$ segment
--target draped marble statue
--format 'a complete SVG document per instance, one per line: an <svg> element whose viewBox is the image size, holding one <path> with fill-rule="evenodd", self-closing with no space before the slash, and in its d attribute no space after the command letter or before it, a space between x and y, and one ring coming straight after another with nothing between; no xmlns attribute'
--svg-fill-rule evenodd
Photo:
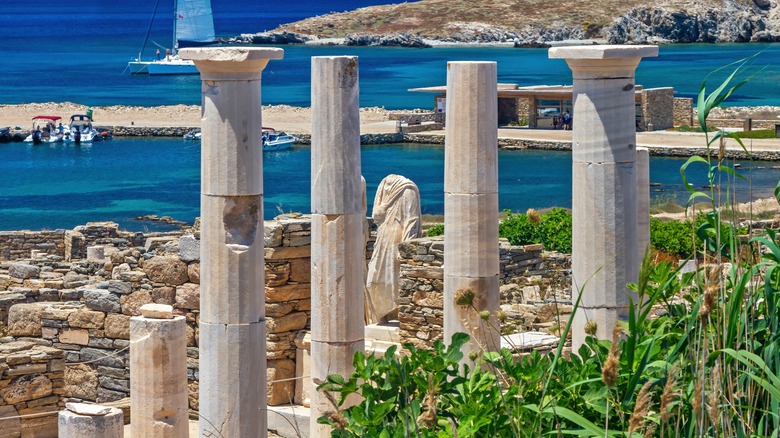
<svg viewBox="0 0 780 438"><path fill-rule="evenodd" d="M402 176L391 174L384 178L378 186L373 206L372 216L377 226L377 236L372 257L369 263L366 287L366 324L373 324L385 322L396 317L399 287L400 267L398 247L400 242L419 237L421 233L421 212L419 191L416 185L410 180Z"/></svg>

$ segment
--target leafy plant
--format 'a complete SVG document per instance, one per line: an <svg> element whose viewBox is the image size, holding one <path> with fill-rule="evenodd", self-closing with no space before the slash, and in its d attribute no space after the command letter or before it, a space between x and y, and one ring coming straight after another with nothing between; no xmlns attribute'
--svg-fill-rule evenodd
<svg viewBox="0 0 780 438"><path fill-rule="evenodd" d="M542 243L546 249L567 253L571 253L572 223L571 215L565 209L553 208L550 212L540 215L534 211L524 214L517 214L507 211L507 217L499 225L499 236L507 238L512 245L523 245L537 243Z"/></svg>
<svg viewBox="0 0 780 438"><path fill-rule="evenodd" d="M574 318L568 320L554 352L517 355L505 349L472 357L474 368L459 365L468 335L455 334L449 347L437 341L430 352L406 344L407 354L397 358L395 347L379 358L357 353L351 377L331 376L318 389L333 394L333 411L317 420L333 426L333 437L513 437L572 436L598 437L681 436L777 437L780 430L780 231L769 230L745 242L737 237L743 231L718 203L721 182L728 193L730 180L740 176L709 148L706 158L690 158L681 169L683 180L691 193L689 202L705 197L713 208L692 222L670 223L651 221L653 243L686 258L696 256L701 263L697 271L683 274L670 263L653 264L648 254L642 262L637 281L627 286L635 292L625 320L616 325L611 341L593 338L596 327L586 325L586 343L573 355L562 354ZM540 215L531 211L526 214L510 214L500 225L502 235L530 244L531 239L565 240L560 230L570 223L570 216L563 211ZM708 97L703 85L699 95L699 122L706 127L707 113L745 82L726 88L742 65ZM687 166L706 164L712 188L709 193L697 192L684 179ZM780 203L780 181L774 194ZM579 306L579 298L574 302L573 313Z"/></svg>
<svg viewBox="0 0 780 438"><path fill-rule="evenodd" d="M426 232L426 236L428 237L432 237L439 236L444 234L444 225L442 224L438 224L431 226Z"/></svg>

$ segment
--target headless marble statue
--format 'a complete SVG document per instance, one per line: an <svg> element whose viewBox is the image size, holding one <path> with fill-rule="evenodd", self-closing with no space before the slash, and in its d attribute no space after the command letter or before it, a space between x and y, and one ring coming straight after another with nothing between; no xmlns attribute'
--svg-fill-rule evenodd
<svg viewBox="0 0 780 438"><path fill-rule="evenodd" d="M419 237L421 232L421 211L418 187L410 180L402 176L391 174L382 180L378 187L374 202L372 216L377 226L377 236L372 257L369 263L366 287L366 324L373 324L386 322L397 315L397 302L399 287L400 267L398 247L400 242Z"/></svg>

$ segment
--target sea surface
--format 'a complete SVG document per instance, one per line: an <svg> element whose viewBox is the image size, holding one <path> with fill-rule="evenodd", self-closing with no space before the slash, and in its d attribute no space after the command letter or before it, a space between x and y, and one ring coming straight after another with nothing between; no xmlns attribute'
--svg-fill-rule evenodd
<svg viewBox="0 0 780 438"><path fill-rule="evenodd" d="M34 3L4 1L0 3L3 20L0 31L0 103L67 101L93 106L118 104L148 106L183 103L196 105L201 101L198 76L150 77L145 75L131 76L126 70L127 62L137 56L144 43L144 37L151 22L151 38L142 57L150 60L158 47L172 47L172 0L159 0L158 14L153 14L157 0L102 1L73 3L56 0L41 0ZM563 60L548 60L546 49L516 49L509 47L448 47L425 49L361 47L339 47L286 46L284 60L270 62L263 76L263 103L308 106L310 99L310 60L311 56L354 55L359 56L361 95L361 105L391 108L431 108L434 101L429 93L409 93L410 88L444 85L446 81L446 62L458 60L490 60L498 62L498 82L522 85L571 84L571 73ZM643 59L637 71L637 83L647 87L673 86L680 96L694 96L708 73L726 64L760 52L751 64L748 72L765 69L728 100L729 105L780 105L780 44L661 45L659 58ZM338 12L375 4L390 3L385 0L298 0L286 3L225 0L212 0L216 33L224 37L273 29L280 24L334 11ZM710 79L710 90L722 79L722 74Z"/></svg>
<svg viewBox="0 0 780 438"><path fill-rule="evenodd" d="M91 145L72 145L34 146L24 143L0 144L0 230L70 228L91 221L115 220L125 229L137 231L165 229L159 223L135 221L134 217L147 214L168 215L191 223L199 213L200 143L175 139L122 138ZM499 151L499 208L525 212L528 208L571 207L571 154L566 151ZM442 146L407 144L362 146L362 172L366 179L370 213L377 186L390 173L401 174L415 181L420 189L423 214L443 214L444 150ZM291 150L263 154L264 182L264 215L267 220L281 213L310 212L310 147L297 146ZM681 185L679 169L685 159L651 157L652 196L659 202L676 199L684 204L688 194ZM751 180L752 188L742 181L737 185L736 193L739 200L770 196L778 179L780 163L762 162L741 162L740 171ZM689 179L701 190L706 183L704 168L691 166Z"/></svg>
<svg viewBox="0 0 780 438"><path fill-rule="evenodd" d="M141 56L149 60L157 49L172 46L172 0L159 0L158 15L152 14L158 0L103 1L75 3L56 0L41 0L34 3L0 1L0 104L71 101L92 106L127 105L200 104L200 82L198 76L131 76L126 70L126 63L137 56L151 25L150 42ZM155 214L191 221L199 214L199 145L176 139L118 139L92 146L0 144L0 230L69 228L89 221L112 220L131 230L158 229L158 224L134 221L136 215ZM308 106L310 98L310 60L311 56L358 55L362 106L383 106L390 109L433 107L432 94L408 92L410 88L445 85L447 60L496 60L499 82L522 85L571 84L571 73L563 60L548 60L546 49L515 49L507 47L444 47L427 49L285 46L285 60L270 62L263 75L262 103ZM674 86L678 96L695 96L707 74L720 66L759 53L747 66L748 74L764 69L726 102L732 105L780 105L780 44L661 45L659 58L644 59L637 70L637 83L647 87ZM571 161L568 152L500 151L500 208L516 210L571 205ZM370 205L378 182L390 172L405 175L419 184L424 213L443 213L443 148L432 145L363 146L363 171L368 183ZM337 12L388 2L381 0L297 0L280 6L279 2L212 0L216 32L223 37L274 29L279 24L333 11ZM291 151L265 155L265 217L269 218L283 211L309 212L309 148L298 147ZM653 195L663 200L680 194L679 159L652 158ZM745 163L742 169L751 173L755 194L741 187L739 199L770 195L779 173L772 163ZM722 72L708 79L708 90L714 89L726 73ZM26 127L30 121L21 119L18 124Z"/></svg>

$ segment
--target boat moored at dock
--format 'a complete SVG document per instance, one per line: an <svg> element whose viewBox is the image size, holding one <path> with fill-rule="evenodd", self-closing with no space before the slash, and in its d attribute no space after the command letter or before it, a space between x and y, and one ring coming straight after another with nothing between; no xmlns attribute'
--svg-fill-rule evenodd
<svg viewBox="0 0 780 438"><path fill-rule="evenodd" d="M277 151L291 149L297 138L284 132L277 131L272 128L267 128L262 128L263 150L264 152L269 151Z"/></svg>

